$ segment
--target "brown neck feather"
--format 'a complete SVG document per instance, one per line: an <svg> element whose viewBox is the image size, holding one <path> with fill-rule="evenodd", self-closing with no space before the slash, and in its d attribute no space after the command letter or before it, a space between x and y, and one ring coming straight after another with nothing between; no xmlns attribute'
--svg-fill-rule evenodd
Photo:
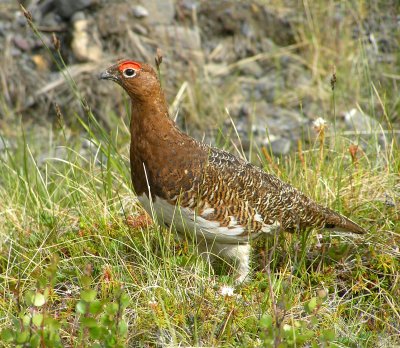
<svg viewBox="0 0 400 348"><path fill-rule="evenodd" d="M164 96L159 95L152 98L147 98L143 100L132 100L131 107L131 118L130 129L132 137L132 141L135 141L135 138L150 137L154 137L159 138L163 135L174 133L176 129L173 121L169 118L167 106Z"/></svg>
<svg viewBox="0 0 400 348"><path fill-rule="evenodd" d="M136 194L148 193L148 184L151 186L152 193L157 194L159 183L158 177L159 173L170 170L174 165L175 149L183 145L188 146L193 144L194 140L180 131L169 117L166 100L160 88L159 90L154 92L151 97L140 99L132 98L131 109L131 121L130 125L131 137L130 156L132 181Z"/></svg>

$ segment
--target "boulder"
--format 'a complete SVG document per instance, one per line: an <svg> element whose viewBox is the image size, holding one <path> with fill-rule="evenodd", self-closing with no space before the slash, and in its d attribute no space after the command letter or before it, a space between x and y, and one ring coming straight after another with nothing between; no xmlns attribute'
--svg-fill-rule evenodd
<svg viewBox="0 0 400 348"><path fill-rule="evenodd" d="M72 17L76 12L81 11L87 8L92 5L97 1L93 0L73 0L75 1L67 0L54 0L55 12L61 16L62 17L68 19Z"/></svg>

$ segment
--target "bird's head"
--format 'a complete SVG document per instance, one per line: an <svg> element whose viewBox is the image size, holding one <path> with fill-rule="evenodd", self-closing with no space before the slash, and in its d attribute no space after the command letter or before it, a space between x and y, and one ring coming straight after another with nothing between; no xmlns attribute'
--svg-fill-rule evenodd
<svg viewBox="0 0 400 348"><path fill-rule="evenodd" d="M130 60L120 60L117 64L113 65L100 74L99 78L101 79L114 81L125 89L132 99L139 101L151 97L160 90L160 85L156 74L153 68L147 64Z"/></svg>

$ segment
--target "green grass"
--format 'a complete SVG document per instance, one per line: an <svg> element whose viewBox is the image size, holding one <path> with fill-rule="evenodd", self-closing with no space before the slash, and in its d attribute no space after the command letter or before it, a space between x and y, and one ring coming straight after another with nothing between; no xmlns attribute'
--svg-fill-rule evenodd
<svg viewBox="0 0 400 348"><path fill-rule="evenodd" d="M75 126L94 146L82 154L81 140L62 122L43 130L21 123L2 135L13 140L0 155L0 326L2 344L7 347L18 345L22 347L150 346L297 347L310 345L328 347L392 347L400 344L400 225L399 218L400 178L400 150L392 132L399 131L391 116L398 110L399 100L395 87L380 79L364 57L363 46L349 48L359 58L352 71L345 58L337 66L338 83L333 93L326 78L330 75L327 62L312 54L329 44L330 33L317 28L319 13L315 9L311 26L299 31L300 39L311 44L302 55L313 57L314 91L327 96L322 115L330 121L324 135L311 134L304 137L297 151L284 158L276 158L261 149L255 149L251 158L259 157L265 170L279 176L315 199L351 217L370 231L364 236L313 231L300 235L284 234L255 241L252 258L252 281L234 288L233 296L221 295L221 287L233 285L230 266L221 263L215 272L195 255L193 245L187 241L177 241L172 230L156 226L144 215L131 189L128 158L129 138L126 116L114 117L115 128L109 134L99 123L79 94L79 88L65 76L85 112L84 117L75 115ZM384 149L379 144L379 129L366 140L356 133L345 133L334 127L337 108L343 109L352 97L350 90L370 114L380 120L387 131L388 143ZM196 98L205 98L200 87L189 85L197 114L204 111ZM212 100L219 112L223 109L222 91ZM63 147L64 159L59 159L54 152L55 145ZM1 101L10 119L17 116ZM362 144L363 148L353 148L353 144ZM229 145L229 139L222 139L222 143ZM333 57L331 50L324 56Z"/></svg>
<svg viewBox="0 0 400 348"><path fill-rule="evenodd" d="M400 158L399 149L394 141L386 149L378 151L373 139L354 162L348 149L353 140L340 135L330 142L325 139L322 161L319 142L312 148L279 161L271 157L266 167L321 202L351 216L370 231L368 235L359 237L332 233L320 235L314 231L306 235L285 235L255 242L253 258L254 275L250 282L235 289L235 296L221 296L220 286L233 283L229 267L222 265L216 275L196 257L191 243L175 241L172 231L147 224L131 190L128 170L126 125L119 124L119 131L107 136L99 131L86 133L93 143L102 145L86 156L79 154L79 144L72 145L65 129L53 129L49 136L48 143L66 144L67 159L39 158L43 150L32 134L24 136L23 126L14 146L2 153L0 178L1 272L0 327L23 331L23 327L30 327L30 334L45 330L40 326L35 326L28 319L39 312L59 322L52 331L58 332L64 346L84 346L96 340L85 331L84 316L97 318L98 314L80 313L77 306L87 288L96 290L96 299L107 304L119 302L116 293L122 290L130 301L121 317L129 328L120 341L143 346L156 344L222 346L250 346L284 342L291 347L313 340L320 345L353 346L375 346L380 342L389 347L400 343L399 312L399 225L398 206L392 206L384 200L398 199ZM35 293L44 294L45 302L36 307L32 298Z"/></svg>

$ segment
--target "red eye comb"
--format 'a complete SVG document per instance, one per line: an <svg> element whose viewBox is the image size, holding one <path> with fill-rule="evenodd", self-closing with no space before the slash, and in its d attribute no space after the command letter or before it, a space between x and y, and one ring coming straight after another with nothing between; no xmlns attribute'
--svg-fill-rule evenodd
<svg viewBox="0 0 400 348"><path fill-rule="evenodd" d="M121 72L128 68L130 68L136 70L140 70L141 68L141 64L137 62L133 61L125 61L121 63L118 68Z"/></svg>

